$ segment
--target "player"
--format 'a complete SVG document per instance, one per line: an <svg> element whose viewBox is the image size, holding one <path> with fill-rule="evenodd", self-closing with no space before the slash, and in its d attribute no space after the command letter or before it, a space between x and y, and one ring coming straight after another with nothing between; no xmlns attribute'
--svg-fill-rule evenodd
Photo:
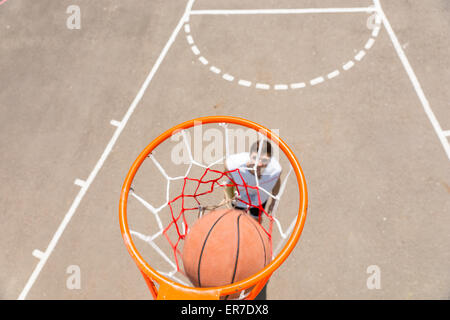
<svg viewBox="0 0 450 320"><path fill-rule="evenodd" d="M231 201L234 208L247 211L255 218L258 218L262 212L258 207L260 201L264 210L270 215L277 201L269 196L269 193L276 197L280 189L281 184L280 180L282 169L280 163L272 155L272 146L267 140L255 142L250 148L250 152L246 152L230 155L225 162L225 170L228 171L239 169L239 174L237 171L228 173L230 177L237 185L237 190L235 186L225 188L225 197L227 201ZM248 186L257 187L256 178L257 176L259 188L244 188L242 178ZM270 198L271 198L270 205L266 211L266 206ZM236 196L238 190L240 196ZM260 189L263 188L267 193ZM260 200L257 198L259 193Z"/></svg>

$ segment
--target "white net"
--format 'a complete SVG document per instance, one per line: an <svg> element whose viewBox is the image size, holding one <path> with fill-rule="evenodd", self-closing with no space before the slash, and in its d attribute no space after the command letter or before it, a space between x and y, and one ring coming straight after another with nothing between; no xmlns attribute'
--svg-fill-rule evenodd
<svg viewBox="0 0 450 320"><path fill-rule="evenodd" d="M245 170L256 172L261 155L263 142L268 140L266 136L254 130L226 123L212 125L202 125L203 131L199 139L196 127L179 131L153 151L139 169L129 193L128 208L131 235L145 245L139 248L141 254L157 272L183 285L192 286L184 273L180 257L182 253L183 241L193 223L207 211L220 207L235 204L237 200L247 204L247 209L257 208L261 211L258 220L271 241L272 259L279 253L294 227L297 218L298 200L298 185L290 177L293 171L288 159L273 142L271 159L278 160L283 170L279 177L279 187L275 192L261 187L259 175L254 173L255 180L253 184L247 183L241 174L240 169L226 170L224 165L230 156L242 152L249 152L249 147L256 141L260 141L255 162ZM245 195L238 193L243 188L257 193L258 203L245 202ZM229 187L235 187L235 196L227 201L223 191ZM238 182L232 178L232 173L238 174L243 180ZM264 207L260 198L266 198L270 205ZM281 200L287 193L287 201Z"/></svg>

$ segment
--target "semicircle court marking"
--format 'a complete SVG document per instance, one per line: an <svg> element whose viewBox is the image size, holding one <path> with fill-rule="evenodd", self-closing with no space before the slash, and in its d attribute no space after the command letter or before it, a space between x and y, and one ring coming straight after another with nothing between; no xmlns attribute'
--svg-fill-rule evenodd
<svg viewBox="0 0 450 320"><path fill-rule="evenodd" d="M375 15L375 23L370 37L365 44L364 48L358 51L358 53L351 59L346 62L339 68L322 76L316 77L308 81L287 83L276 83L274 84L264 83L257 81L252 81L236 77L231 74L226 72L217 66L210 63L208 59L202 55L200 50L196 44L191 31L191 27L188 19L183 27L186 35L186 39L193 53L201 63L204 66L208 67L210 72L220 76L225 80L229 82L234 82L235 80L238 85L245 87L253 87L260 90L272 90L281 91L291 89L299 89L307 87L308 85L315 86L324 82L335 78L342 74L342 73L351 69L366 56L368 51L372 48L379 34L381 26L381 17L376 13L371 13Z"/></svg>

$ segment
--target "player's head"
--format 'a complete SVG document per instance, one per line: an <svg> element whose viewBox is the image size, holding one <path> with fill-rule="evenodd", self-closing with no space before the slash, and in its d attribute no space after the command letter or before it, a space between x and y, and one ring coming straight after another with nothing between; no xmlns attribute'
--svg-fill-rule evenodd
<svg viewBox="0 0 450 320"><path fill-rule="evenodd" d="M265 141L258 141L254 143L253 144L250 149L250 159L248 165L249 167L253 167L256 163L257 170L259 171L265 168L269 163L272 156L272 147L270 143L268 141L264 140ZM258 157L258 155L259 151L260 153Z"/></svg>

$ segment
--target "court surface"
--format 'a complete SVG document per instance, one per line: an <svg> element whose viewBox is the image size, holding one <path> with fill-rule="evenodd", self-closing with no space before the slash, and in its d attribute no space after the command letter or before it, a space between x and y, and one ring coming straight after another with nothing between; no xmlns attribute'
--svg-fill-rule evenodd
<svg viewBox="0 0 450 320"><path fill-rule="evenodd" d="M189 1L91 0L52 1L0 0L0 108L3 122L0 129L1 185L0 299L150 299L147 287L124 246L118 224L118 206L120 191L126 172L141 150L160 133L185 120L208 115L227 115L243 117L278 131L299 158L308 182L309 208L305 228L296 249L269 282L267 299L448 299L450 295L450 96L449 89L450 6L447 0L412 1L328 0ZM68 6L77 5L81 11L81 30L67 28ZM81 273L81 289L67 289L71 266L78 266ZM380 288L368 289L371 265L380 271Z"/></svg>

